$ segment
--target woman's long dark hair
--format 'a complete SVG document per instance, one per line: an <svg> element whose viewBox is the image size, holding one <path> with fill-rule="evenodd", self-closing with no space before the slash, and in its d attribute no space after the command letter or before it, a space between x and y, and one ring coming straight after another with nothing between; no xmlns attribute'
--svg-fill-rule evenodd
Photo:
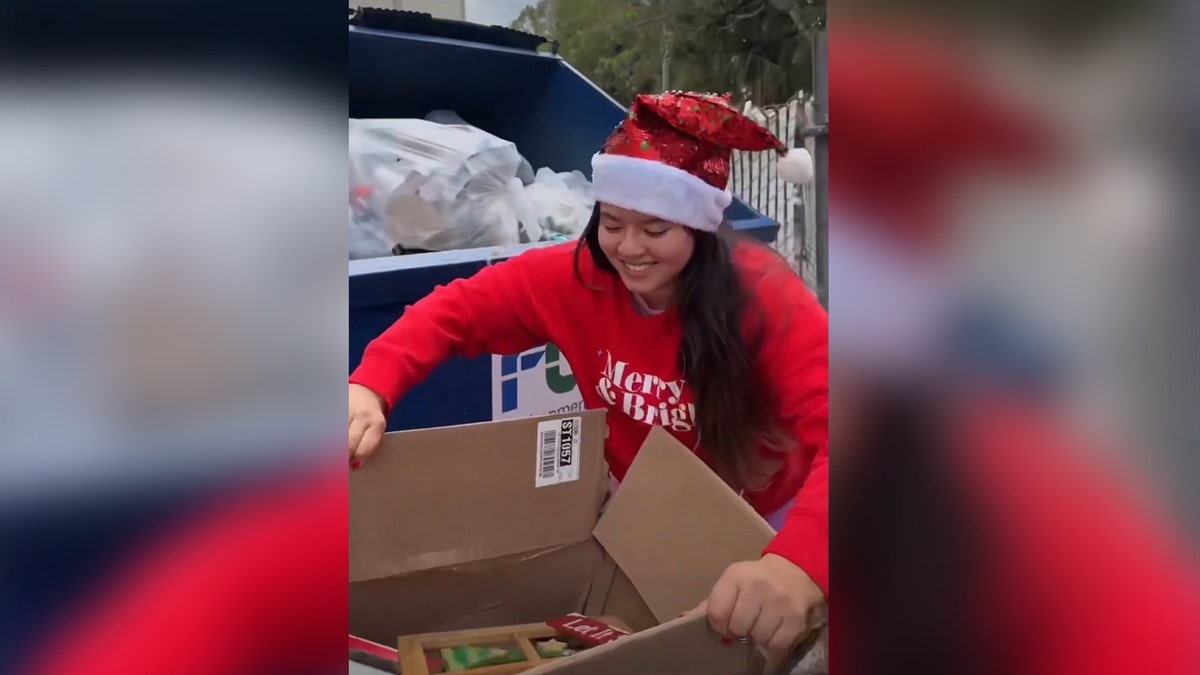
<svg viewBox="0 0 1200 675"><path fill-rule="evenodd" d="M691 231L695 240L694 254L681 272L676 301L683 328L680 366L696 397L696 421L701 446L709 453L722 477L737 489L763 489L780 466L778 461L770 461L758 451L762 446L780 452L794 447L794 441L774 425L774 402L764 384L756 356L759 339L766 317L749 317L757 308L744 288L732 256L736 242L726 227L717 233ZM585 247L599 269L615 276L617 272L599 245L600 206L598 202L575 250L575 272L580 282L590 287L581 270L580 259ZM758 326L747 335L746 326Z"/></svg>

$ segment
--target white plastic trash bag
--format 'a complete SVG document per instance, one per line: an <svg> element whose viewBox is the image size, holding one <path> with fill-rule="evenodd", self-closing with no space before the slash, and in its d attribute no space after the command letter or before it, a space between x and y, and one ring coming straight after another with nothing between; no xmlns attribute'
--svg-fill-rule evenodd
<svg viewBox="0 0 1200 675"><path fill-rule="evenodd" d="M539 224L547 236L572 239L580 236L590 217L594 204L591 185L581 172L557 173L544 167L536 172L535 181L524 190L537 216Z"/></svg>
<svg viewBox="0 0 1200 675"><path fill-rule="evenodd" d="M391 255L396 242L391 241L381 220L368 217L362 217L355 213L355 209L352 205L350 209L348 246L349 250L349 259L354 260L382 257Z"/></svg>
<svg viewBox="0 0 1200 675"><path fill-rule="evenodd" d="M536 215L525 202L521 182L516 176L522 160L514 144L467 125L447 125L419 119L350 120L350 152L352 191L368 193L357 224L374 238L382 229L384 238L406 250L434 251L514 244L541 239Z"/></svg>
<svg viewBox="0 0 1200 675"><path fill-rule="evenodd" d="M456 112L449 110L434 110L425 116L426 120L445 125L453 125L470 126L467 122L460 117ZM522 155L516 174L524 185L529 185L533 183L535 174L531 165ZM488 133L480 130L481 133Z"/></svg>
<svg viewBox="0 0 1200 675"><path fill-rule="evenodd" d="M398 252L454 250L578 238L587 222L594 204L591 184L581 172L557 173L546 167L534 174L513 143L466 124L451 111L433 111L428 119L350 120L350 174L351 186L350 251L352 259L386 256Z"/></svg>

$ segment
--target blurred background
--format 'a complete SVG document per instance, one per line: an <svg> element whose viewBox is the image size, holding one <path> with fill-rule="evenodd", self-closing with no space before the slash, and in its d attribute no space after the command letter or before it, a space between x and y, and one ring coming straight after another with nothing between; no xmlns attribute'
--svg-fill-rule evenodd
<svg viewBox="0 0 1200 675"><path fill-rule="evenodd" d="M830 9L829 284L833 475L832 562L848 611L830 613L846 637L830 659L857 672L1194 672L1198 665L1197 541L1196 333L1194 196L1195 82L1183 83L1175 40L1196 30L1194 4L922 2L847 2Z"/></svg>

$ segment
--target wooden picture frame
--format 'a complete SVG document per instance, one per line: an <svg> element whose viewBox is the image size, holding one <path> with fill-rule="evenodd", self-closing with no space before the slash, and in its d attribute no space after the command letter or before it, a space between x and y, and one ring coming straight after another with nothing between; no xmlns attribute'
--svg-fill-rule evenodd
<svg viewBox="0 0 1200 675"><path fill-rule="evenodd" d="M486 646L492 645L519 650L524 657L522 661L475 668L465 671L475 675L516 675L549 662L553 662L569 656L541 657L534 643L549 639L568 640L567 636L544 622L491 628L422 634L400 637L398 644L398 658L401 675L437 675L429 670L426 655L428 651L451 647L471 645ZM598 617L602 622L629 633L628 627L621 621L612 617Z"/></svg>

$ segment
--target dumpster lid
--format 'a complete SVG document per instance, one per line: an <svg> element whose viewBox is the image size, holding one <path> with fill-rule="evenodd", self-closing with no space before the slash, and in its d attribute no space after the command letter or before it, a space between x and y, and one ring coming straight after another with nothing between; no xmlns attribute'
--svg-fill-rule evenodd
<svg viewBox="0 0 1200 675"><path fill-rule="evenodd" d="M544 43L551 43L552 53L557 54L558 42L545 37L501 26L485 26L470 22L435 18L427 13L380 8L361 7L350 10L349 24L354 26L486 44L495 46L535 51Z"/></svg>

